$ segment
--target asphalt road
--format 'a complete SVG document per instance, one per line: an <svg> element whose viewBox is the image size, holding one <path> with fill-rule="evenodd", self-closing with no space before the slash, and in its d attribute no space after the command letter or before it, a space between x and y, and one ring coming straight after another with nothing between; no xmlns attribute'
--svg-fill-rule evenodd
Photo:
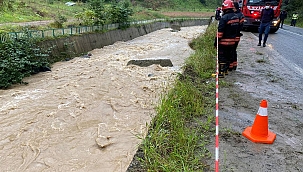
<svg viewBox="0 0 303 172"><path fill-rule="evenodd" d="M290 67L295 69L300 73L303 75L303 28L300 28L287 25L284 24L282 29L281 27L276 33L273 33L269 34L267 47L271 48L275 50L281 55L282 59L281 59L284 64L290 66ZM257 37L258 37L258 33L254 33ZM257 46L257 41L256 44Z"/></svg>

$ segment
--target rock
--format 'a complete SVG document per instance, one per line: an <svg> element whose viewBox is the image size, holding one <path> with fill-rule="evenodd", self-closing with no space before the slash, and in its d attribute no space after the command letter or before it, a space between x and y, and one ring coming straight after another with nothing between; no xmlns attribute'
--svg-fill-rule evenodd
<svg viewBox="0 0 303 172"><path fill-rule="evenodd" d="M99 138L95 138L97 139L95 140L97 145L101 148L104 148L112 144L112 142L110 142L110 137L97 137Z"/></svg>

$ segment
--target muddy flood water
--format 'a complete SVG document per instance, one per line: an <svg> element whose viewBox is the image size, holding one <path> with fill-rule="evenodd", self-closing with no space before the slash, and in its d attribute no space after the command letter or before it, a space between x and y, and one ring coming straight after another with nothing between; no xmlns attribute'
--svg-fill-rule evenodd
<svg viewBox="0 0 303 172"><path fill-rule="evenodd" d="M90 58L77 57L69 61L53 64L51 72L40 73L25 79L28 85L19 85L7 90L0 90L0 171L26 171L30 172L43 171L64 171L107 172L126 171L136 151L141 138L146 135L146 126L150 121L155 112L154 108L161 95L170 85L174 80L177 73L187 57L193 52L188 45L189 41L203 33L207 26L182 27L180 32L172 32L169 27L126 42L120 42L98 49L93 50ZM152 65L148 67L141 67L133 65L126 65L130 59L153 59L166 58L170 59L175 67L162 67L158 65Z"/></svg>

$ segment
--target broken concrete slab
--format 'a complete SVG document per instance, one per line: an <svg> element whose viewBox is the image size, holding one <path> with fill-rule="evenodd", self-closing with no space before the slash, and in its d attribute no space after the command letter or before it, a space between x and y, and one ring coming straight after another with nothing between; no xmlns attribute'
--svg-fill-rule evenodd
<svg viewBox="0 0 303 172"><path fill-rule="evenodd" d="M181 26L176 24L171 24L172 32L177 32L181 30Z"/></svg>
<svg viewBox="0 0 303 172"><path fill-rule="evenodd" d="M129 65L136 65L142 67L146 67L154 64L158 64L162 66L163 67L172 67L173 65L170 59L140 59L136 60L131 60L126 64Z"/></svg>

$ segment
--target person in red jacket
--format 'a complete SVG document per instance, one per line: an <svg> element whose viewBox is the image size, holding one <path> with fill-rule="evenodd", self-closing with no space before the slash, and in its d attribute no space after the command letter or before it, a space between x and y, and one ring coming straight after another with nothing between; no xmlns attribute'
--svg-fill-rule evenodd
<svg viewBox="0 0 303 172"><path fill-rule="evenodd" d="M230 0L225 0L222 5L223 15L220 20L219 22L217 34L218 40L218 51L219 73L219 77L224 77L224 76L229 73L227 71L230 66L232 60L234 55L234 51L237 40L236 37L238 36L239 30L239 23L240 21L238 16L234 11L234 3Z"/></svg>

